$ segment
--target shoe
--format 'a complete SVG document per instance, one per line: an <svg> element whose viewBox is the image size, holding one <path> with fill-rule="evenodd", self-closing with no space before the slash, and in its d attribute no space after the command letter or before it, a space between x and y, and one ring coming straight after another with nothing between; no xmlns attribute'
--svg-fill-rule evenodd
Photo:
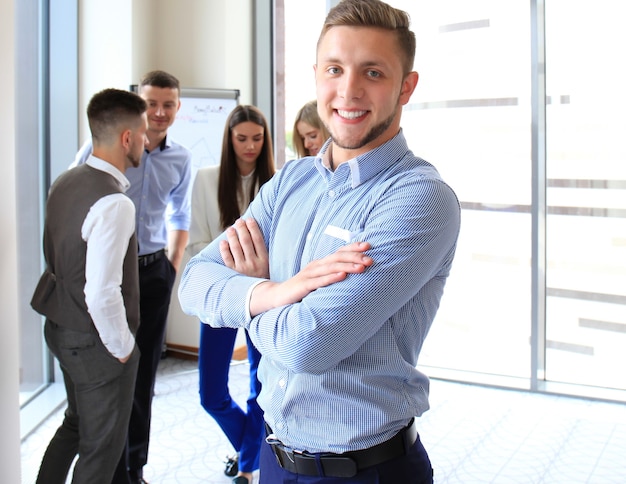
<svg viewBox="0 0 626 484"><path fill-rule="evenodd" d="M233 479L233 484L249 484L249 480L246 477L242 476L238 476Z"/></svg>
<svg viewBox="0 0 626 484"><path fill-rule="evenodd" d="M238 471L238 458L236 454L235 456L233 456L227 457L227 459L225 468L224 473L226 476L233 477L237 475ZM246 484L248 483L244 483L242 484Z"/></svg>
<svg viewBox="0 0 626 484"><path fill-rule="evenodd" d="M129 471L129 477L132 484L150 484L140 475L142 474L142 470L136 471L131 471L133 470Z"/></svg>

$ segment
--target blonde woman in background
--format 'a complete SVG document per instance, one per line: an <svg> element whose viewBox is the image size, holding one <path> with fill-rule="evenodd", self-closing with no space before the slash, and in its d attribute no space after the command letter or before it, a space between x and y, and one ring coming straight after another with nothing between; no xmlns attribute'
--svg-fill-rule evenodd
<svg viewBox="0 0 626 484"><path fill-rule="evenodd" d="M317 101L313 100L306 103L298 112L295 119L293 131L293 145L298 159L308 156L316 156L325 142L330 136L328 131L320 119L317 110Z"/></svg>
<svg viewBox="0 0 626 484"><path fill-rule="evenodd" d="M220 165L203 168L198 171L192 191L192 215L189 246L192 256L199 252L241 216L262 185L272 177L275 171L271 138L267 122L260 110L251 105L241 105L236 107L228 117L223 139ZM233 484L248 484L252 482L252 472L259 468L259 452L264 433L262 412L255 400L261 387L256 374L261 355L251 342L246 331L247 350L250 367L250 391L245 412L231 397L228 386L228 374L238 329L224 328L215 328L203 323L201 329L199 356L200 397L203 408L215 419L233 446L238 455L228 458L225 474L234 477Z"/></svg>

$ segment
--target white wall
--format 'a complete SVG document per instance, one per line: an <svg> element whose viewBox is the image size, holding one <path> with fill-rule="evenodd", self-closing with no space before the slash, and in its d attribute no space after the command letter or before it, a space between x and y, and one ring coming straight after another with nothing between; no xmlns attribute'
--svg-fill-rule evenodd
<svg viewBox="0 0 626 484"><path fill-rule="evenodd" d="M143 73L155 69L167 70L179 79L182 87L240 89L242 103L250 103L253 96L252 22L253 0L206 1L202 0L111 0L107 2L79 0L79 72L80 98L79 106L80 126L79 141L84 141L89 135L85 113L88 101L95 92L108 87L126 88L138 82Z"/></svg>
<svg viewBox="0 0 626 484"><path fill-rule="evenodd" d="M18 296L16 280L18 255L16 242L17 224L15 150L15 105L13 93L15 92L15 28L14 21L16 0L0 1L0 72L0 91L6 94L0 110L0 131L2 135L0 146L0 159L4 160L3 167L3 175L0 181L0 205L4 208L0 213L0 226L4 232L0 240L0 302L2 326L2 336L0 340L0 353L2 357L0 368L0 455L0 481L8 483L20 483L19 384Z"/></svg>

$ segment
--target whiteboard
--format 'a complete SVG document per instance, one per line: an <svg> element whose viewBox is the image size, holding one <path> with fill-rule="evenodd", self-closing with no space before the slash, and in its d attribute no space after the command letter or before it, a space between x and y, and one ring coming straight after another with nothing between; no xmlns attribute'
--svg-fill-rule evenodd
<svg viewBox="0 0 626 484"><path fill-rule="evenodd" d="M199 168L212 165L218 165L220 161L223 134L227 118L233 109L237 106L239 98L239 90L203 89L181 88L181 106L177 114L176 119L168 131L172 139L186 147L192 152L192 180Z"/></svg>

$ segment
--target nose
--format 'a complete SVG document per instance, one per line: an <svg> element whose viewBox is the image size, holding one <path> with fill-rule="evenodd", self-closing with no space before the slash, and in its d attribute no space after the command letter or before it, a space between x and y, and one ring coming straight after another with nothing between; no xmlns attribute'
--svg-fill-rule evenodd
<svg viewBox="0 0 626 484"><path fill-rule="evenodd" d="M158 116L162 116L164 112L164 111L163 107L160 106L156 108L155 114Z"/></svg>
<svg viewBox="0 0 626 484"><path fill-rule="evenodd" d="M312 140L309 139L305 139L304 144L304 145L307 150L311 148L313 145L313 144Z"/></svg>
<svg viewBox="0 0 626 484"><path fill-rule="evenodd" d="M356 99L361 97L362 93L362 89L360 83L360 79L357 73L351 70L346 69L344 73L341 77L340 83L338 87L338 92L339 96L345 99Z"/></svg>

